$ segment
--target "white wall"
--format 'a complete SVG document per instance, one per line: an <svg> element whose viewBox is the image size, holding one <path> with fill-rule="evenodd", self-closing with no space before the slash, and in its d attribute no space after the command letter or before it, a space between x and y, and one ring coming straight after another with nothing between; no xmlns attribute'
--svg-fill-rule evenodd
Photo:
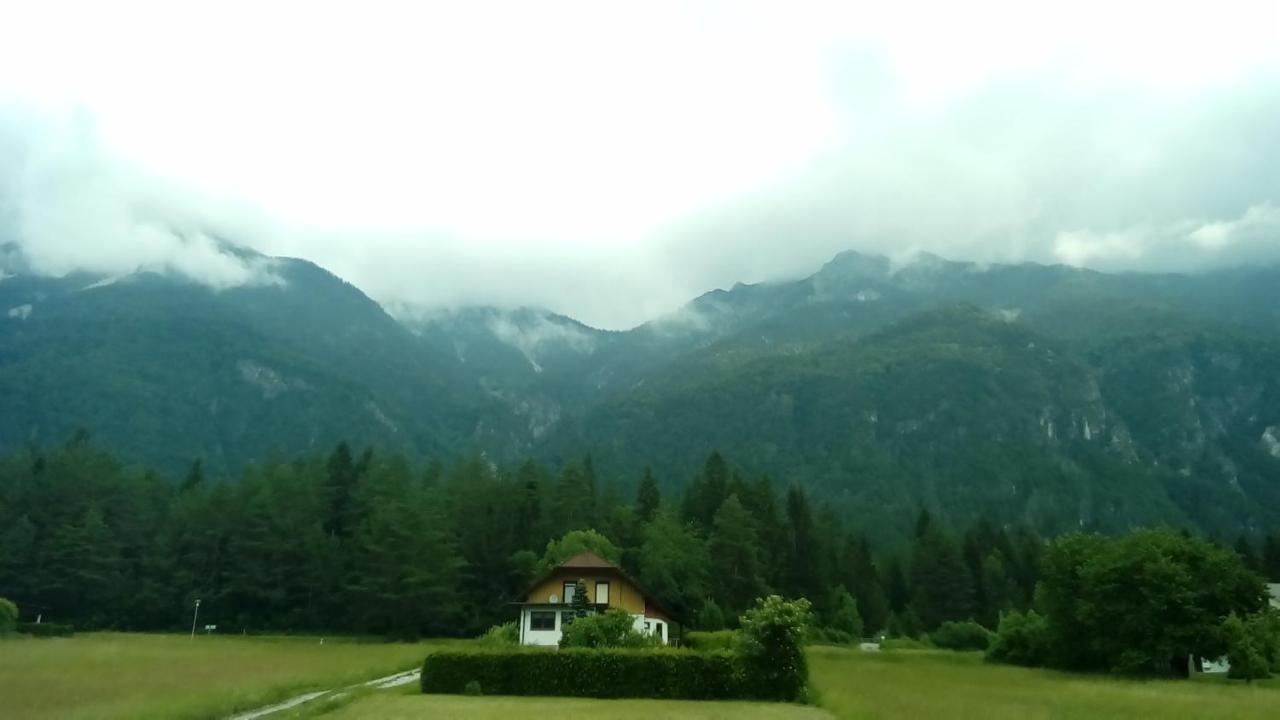
<svg viewBox="0 0 1280 720"><path fill-rule="evenodd" d="M525 607L521 609L520 624L521 632L520 637L522 645L549 646L558 646L562 634L561 613L568 610L567 606L560 604L543 606ZM639 632L657 632L656 623L662 622L661 639L664 644L670 644L670 624L665 621L659 621L648 619L642 614L633 614L634 628ZM554 630L531 630L531 616L534 611L540 612L545 611L556 612L556 625ZM646 630L646 623L650 625Z"/></svg>
<svg viewBox="0 0 1280 720"><path fill-rule="evenodd" d="M526 607L521 609L521 636L523 645L557 646L561 638L560 611L566 608L562 606L554 606L554 611L551 607L545 608L532 608ZM556 624L554 630L531 630L531 616L533 611L552 611L556 612Z"/></svg>

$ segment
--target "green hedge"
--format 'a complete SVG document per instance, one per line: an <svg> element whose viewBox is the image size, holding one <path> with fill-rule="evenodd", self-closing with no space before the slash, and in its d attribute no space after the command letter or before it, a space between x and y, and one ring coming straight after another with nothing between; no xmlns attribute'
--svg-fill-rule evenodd
<svg viewBox="0 0 1280 720"><path fill-rule="evenodd" d="M684 642L692 649L702 651L733 650L738 642L739 631L733 630L722 630L718 631L691 631L684 634Z"/></svg>
<svg viewBox="0 0 1280 720"><path fill-rule="evenodd" d="M745 681L742 665L736 657L726 652L703 653L668 649L649 650L568 648L555 652L504 652L444 651L431 654L425 660L421 676L421 688L424 693L464 694L469 684L476 681L484 695L549 696L710 700L752 698L752 684Z"/></svg>
<svg viewBox="0 0 1280 720"><path fill-rule="evenodd" d="M74 631L73 626L53 623L17 623L16 630L19 633L27 634L38 637L64 637L71 636Z"/></svg>

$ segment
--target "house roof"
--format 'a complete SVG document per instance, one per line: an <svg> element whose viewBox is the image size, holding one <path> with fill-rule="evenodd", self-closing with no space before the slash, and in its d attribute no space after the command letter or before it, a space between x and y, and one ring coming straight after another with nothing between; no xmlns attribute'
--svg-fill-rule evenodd
<svg viewBox="0 0 1280 720"><path fill-rule="evenodd" d="M586 551L572 557L558 565L556 569L562 568L571 569L584 569L609 568L618 569L617 566L604 559L598 555L590 551Z"/></svg>
<svg viewBox="0 0 1280 720"><path fill-rule="evenodd" d="M585 569L610 571L625 580L638 590L646 602L662 612L669 618L676 619L667 607L646 590L643 586L618 566L590 551L585 551L566 560L542 575L523 593L526 597L535 589L562 570L581 570Z"/></svg>

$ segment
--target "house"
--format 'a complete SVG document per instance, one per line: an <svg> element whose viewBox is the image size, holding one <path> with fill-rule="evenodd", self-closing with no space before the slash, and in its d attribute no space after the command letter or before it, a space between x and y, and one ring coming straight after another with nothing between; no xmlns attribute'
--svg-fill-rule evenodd
<svg viewBox="0 0 1280 720"><path fill-rule="evenodd" d="M591 603L598 611L614 608L623 609L632 616L637 630L657 635L665 645L673 640L671 613L620 568L591 552L584 552L565 561L536 581L523 602L517 604L520 609L519 632L520 644L554 646L559 644L562 629L573 617L570 607L577 583L581 581L590 595Z"/></svg>
<svg viewBox="0 0 1280 720"><path fill-rule="evenodd" d="M1267 587L1269 594L1269 601L1272 608L1280 609L1280 583L1269 583Z"/></svg>

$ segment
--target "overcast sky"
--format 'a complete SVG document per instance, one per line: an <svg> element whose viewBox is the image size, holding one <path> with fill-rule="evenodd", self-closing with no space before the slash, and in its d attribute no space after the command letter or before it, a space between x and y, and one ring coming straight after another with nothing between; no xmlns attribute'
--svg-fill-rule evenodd
<svg viewBox="0 0 1280 720"><path fill-rule="evenodd" d="M164 266L220 286L255 280L255 270L221 254L207 237L217 233L267 252L316 260L388 305L535 304L611 329L634 325L716 286L805 275L844 248L906 257L921 249L961 260L1062 262L1105 269L1179 270L1280 261L1280 1L1186 3L968 3L537 2L472 2L306 3L26 3L5 9L0 27L0 240L17 241L34 267L52 274L80 268L112 273Z"/></svg>

